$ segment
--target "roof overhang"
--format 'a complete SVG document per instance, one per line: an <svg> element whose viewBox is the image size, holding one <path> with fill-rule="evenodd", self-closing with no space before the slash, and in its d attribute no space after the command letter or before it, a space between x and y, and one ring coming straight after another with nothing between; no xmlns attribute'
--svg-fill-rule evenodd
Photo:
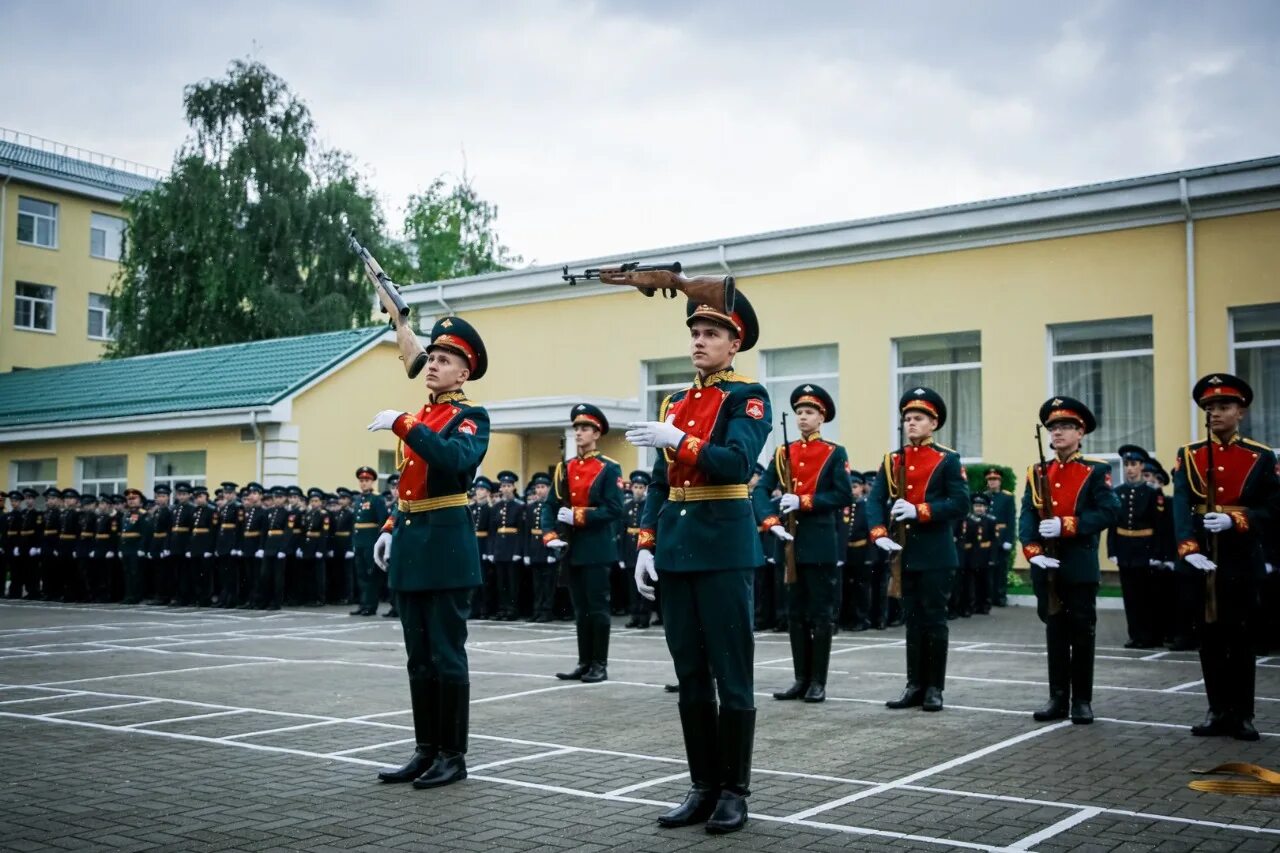
<svg viewBox="0 0 1280 853"><path fill-rule="evenodd" d="M292 412L291 399L269 406L265 406L177 413L167 413L27 426L0 429L0 444L10 444L69 440L92 437L146 434L248 426L289 422Z"/></svg>
<svg viewBox="0 0 1280 853"><path fill-rule="evenodd" d="M483 405L490 415L491 431L519 431L540 429L562 431L570 428L569 413L573 406L583 401L582 397L564 396L525 398L497 401L486 401ZM631 421L638 420L641 415L640 402L636 399L616 399L591 397L591 402L600 408L613 429Z"/></svg>
<svg viewBox="0 0 1280 853"><path fill-rule="evenodd" d="M0 165L0 177L7 177L13 181L29 184L96 200L120 204L129 194L100 187L93 184L69 178L62 178L49 175L45 173L17 166Z"/></svg>

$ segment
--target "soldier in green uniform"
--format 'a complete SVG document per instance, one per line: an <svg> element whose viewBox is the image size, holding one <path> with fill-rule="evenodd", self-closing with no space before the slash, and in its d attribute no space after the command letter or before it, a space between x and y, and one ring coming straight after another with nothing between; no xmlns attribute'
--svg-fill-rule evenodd
<svg viewBox="0 0 1280 853"><path fill-rule="evenodd" d="M615 527L622 514L622 476L620 464L596 450L599 439L609 431L608 421L600 408L588 403L580 403L570 409L570 419L574 432L576 451L575 458L558 464L553 478L554 490L550 499L555 512L556 528L543 536L547 546L559 550L567 549L565 560L575 617L578 654L576 667L568 672L556 673L557 678L595 683L607 680L608 651L611 626L609 572L619 559Z"/></svg>
<svg viewBox="0 0 1280 853"><path fill-rule="evenodd" d="M359 606L359 595L355 569L355 555L352 544L354 513L352 508L353 496L352 491L344 486L338 487L332 495L329 507L331 520L330 552L328 556L330 589L329 602Z"/></svg>
<svg viewBox="0 0 1280 853"><path fill-rule="evenodd" d="M326 560L329 536L332 520L324 505L326 493L318 487L310 487L306 494L308 505L301 513L303 536L299 546L301 550L299 586L298 594L305 606L323 606L327 598L327 573Z"/></svg>
<svg viewBox="0 0 1280 853"><path fill-rule="evenodd" d="M989 507L989 513L995 520L998 544L991 546L1000 551L994 555L990 586L992 605L999 607L1007 607L1007 586L1017 525L1017 508L1014 493L1003 488L1003 474L999 468L990 465L983 473Z"/></svg>
<svg viewBox="0 0 1280 853"><path fill-rule="evenodd" d="M239 535L241 544L238 574L239 602L236 609L249 609L254 607L258 597L258 582L259 568L265 555L264 542L269 513L264 499L265 491L262 485L252 481L244 489L244 514Z"/></svg>
<svg viewBox="0 0 1280 853"><path fill-rule="evenodd" d="M1269 447L1241 436L1237 430L1253 399L1253 389L1241 378L1225 373L1212 373L1198 380L1191 397L1207 413L1209 436L1179 449L1174 468L1174 520L1178 556L1204 577L1205 598L1215 606L1206 609L1200 659L1209 708L1204 721L1190 729L1195 736L1229 735L1239 740L1256 741L1261 736L1253 725L1256 669L1252 631L1259 585L1266 574L1265 536L1280 517L1280 482L1277 478L1275 457Z"/></svg>
<svg viewBox="0 0 1280 853"><path fill-rule="evenodd" d="M496 619L502 621L515 621L517 617L522 562L521 558L523 505L515 498L515 489L519 478L515 472L508 470L498 472L499 496L490 503L488 527L488 551L486 558L493 568L498 596Z"/></svg>
<svg viewBox="0 0 1280 853"><path fill-rule="evenodd" d="M287 489L277 485L271 489L267 502L267 512L260 549L261 559L255 591L254 609L264 610L280 610L283 605L288 549L292 535L293 517L287 502Z"/></svg>
<svg viewBox="0 0 1280 853"><path fill-rule="evenodd" d="M837 520L841 511L853 501L845 448L821 438L819 429L836 416L835 402L827 390L809 382L792 390L790 402L799 432L799 440L780 445L754 492L756 512L766 530L786 543L792 539L779 515L771 513L770 497L775 487L784 490L778 507L782 516L797 513L794 542L782 546L795 548L796 578L788 587L789 634L795 678L790 688L772 694L778 700L802 699L809 703L823 703L837 607L840 573L836 563L843 562L846 537L839 534ZM780 472L790 470L790 480L783 480Z"/></svg>
<svg viewBox="0 0 1280 853"><path fill-rule="evenodd" d="M0 557L0 582L7 576L9 583L4 597L13 598L19 597L20 577L19 565L21 548L20 537L22 518L21 504L23 499L20 491L12 490L5 495L8 500L9 508L3 519L3 536L0 540L0 549L3 553Z"/></svg>
<svg viewBox="0 0 1280 853"><path fill-rule="evenodd" d="M472 484L473 499L469 504L468 511L475 533L481 566L482 584L475 592L472 617L476 619L488 619L497 616L497 586L496 569L492 560L489 538L493 484L487 477L477 476Z"/></svg>
<svg viewBox="0 0 1280 853"><path fill-rule="evenodd" d="M375 547L375 559L388 570L404 632L416 745L414 755L402 768L378 774L386 782L412 781L415 788L433 788L465 779L469 705L469 672L465 645L472 592L482 581L474 527L468 521L466 492L488 448L490 423L487 411L467 398L462 386L470 379L480 379L487 370L487 353L477 330L457 316L439 319L432 330L425 373L431 400L414 415L387 409L375 415L370 431L391 429L399 440L400 499L394 516L387 521Z"/></svg>
<svg viewBox="0 0 1280 853"><path fill-rule="evenodd" d="M648 600L639 594L633 580L638 549L637 542L645 499L651 478L649 472L637 470L630 473L631 493L624 503L623 515L624 525L619 545L621 562L627 572L628 606L630 619L624 627L638 629L646 629L650 626L652 605Z"/></svg>
<svg viewBox="0 0 1280 853"><path fill-rule="evenodd" d="M961 538L962 544L960 581L955 587L956 591L955 610L960 617L968 618L975 613L985 615L990 613L990 582L993 560L1003 557L998 548L998 537L995 518L990 514L990 498L982 492L972 495L972 509L963 520Z"/></svg>
<svg viewBox="0 0 1280 853"><path fill-rule="evenodd" d="M181 605L186 590L190 588L190 574L192 570L190 558L190 540L194 517L194 506L191 502L191 485L187 482L176 482L173 487L174 503L172 507L173 519L167 546L169 551L166 570L168 577L168 599L165 603L172 605Z"/></svg>
<svg viewBox="0 0 1280 853"><path fill-rule="evenodd" d="M180 587L180 601L186 606L208 607L211 603L214 567L213 560L214 542L217 530L216 521L216 507L209 502L209 490L204 486L195 486L192 491L192 530L188 545L187 557L189 569L187 588Z"/></svg>
<svg viewBox="0 0 1280 853"><path fill-rule="evenodd" d="M756 714L753 689L753 577L764 558L747 484L772 426L771 408L765 387L733 371L734 356L755 346L760 329L749 301L739 290L731 314L690 301L685 314L691 337L690 354L696 373L692 386L668 396L661 407L658 421L631 425L625 437L632 445L658 449L641 524L635 578L641 595L653 599L655 581L661 580L664 630L678 680L679 710L692 787L681 805L657 818L664 828L705 822L709 833L733 832L745 825Z"/></svg>
<svg viewBox="0 0 1280 853"><path fill-rule="evenodd" d="M359 607L349 615L360 616L372 616L376 614L381 580L381 570L374 564L373 549L382 527L388 517L385 502L374 491L377 481L377 472L370 466L361 466L356 472L359 492L353 501L354 518L352 543L359 593Z"/></svg>
<svg viewBox="0 0 1280 853"><path fill-rule="evenodd" d="M115 506L115 495L99 494L99 514L97 518L94 547L91 555L94 564L93 571L95 589L94 602L105 603L112 601L112 581L119 548L120 515Z"/></svg>
<svg viewBox="0 0 1280 853"><path fill-rule="evenodd" d="M554 528L554 513L548 498L552 479L545 473L539 472L531 478L533 497L525 504L525 542L523 550L523 561L531 573L533 621L539 623L552 623L558 561L555 550L547 547L542 537Z"/></svg>
<svg viewBox="0 0 1280 853"><path fill-rule="evenodd" d="M1084 403L1064 395L1046 401L1039 410L1040 421L1048 430L1053 457L1042 472L1038 463L1028 469L1019 522L1019 538L1029 562L1039 617L1046 627L1050 700L1032 716L1041 722L1069 717L1074 724L1090 724L1094 720L1091 706L1096 624L1096 596L1100 580L1098 557L1099 537L1115 520L1120 504L1111 488L1110 463L1081 455L1081 439L1096 428L1096 418ZM1044 494L1041 483L1047 483L1049 494Z"/></svg>
<svg viewBox="0 0 1280 853"><path fill-rule="evenodd" d="M43 509L37 507L35 503L40 494L33 488L23 488L22 523L19 531L20 541L19 568L20 574L19 593L23 599L29 600L39 597L39 563L43 541L45 518Z"/></svg>
<svg viewBox="0 0 1280 853"><path fill-rule="evenodd" d="M969 510L969 493L957 452L934 442L933 434L946 423L947 409L942 397L930 387L915 387L902 395L898 407L907 443L900 450L887 454L877 473L867 503L869 538L889 558L897 551L901 566L901 608L906 627L906 658L907 682L900 697L885 703L891 710L921 706L924 711L942 711L949 638L947 606L958 558L952 532L953 524ZM897 526L896 537L890 536L889 523Z"/></svg>
<svg viewBox="0 0 1280 853"><path fill-rule="evenodd" d="M154 487L154 497L155 505L151 511L152 527L150 539L148 567L150 575L148 583L148 590L151 596L145 603L152 605L162 605L167 603L173 588L169 570L170 542L174 520L174 508L170 505L171 487L165 484L159 484Z"/></svg>
<svg viewBox="0 0 1280 853"><path fill-rule="evenodd" d="M142 506L144 495L139 489L127 488L124 493L126 500L126 509L121 519L120 550L124 573L124 604L137 604L142 601L144 580L139 558L149 548L147 540L150 530L150 521Z"/></svg>

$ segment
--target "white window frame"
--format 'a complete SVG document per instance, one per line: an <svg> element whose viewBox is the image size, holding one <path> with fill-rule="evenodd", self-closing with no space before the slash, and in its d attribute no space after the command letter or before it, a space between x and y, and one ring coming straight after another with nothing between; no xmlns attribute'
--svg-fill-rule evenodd
<svg viewBox="0 0 1280 853"><path fill-rule="evenodd" d="M108 294L92 293L88 297L87 336L90 340L105 341L113 341L115 337L111 330L110 324L112 311L110 305L111 298ZM102 323L103 335L93 335L91 327L91 320L95 312L102 314ZM94 297L100 297L107 301L107 308L95 307L93 303Z"/></svg>
<svg viewBox="0 0 1280 853"><path fill-rule="evenodd" d="M948 335L977 334L981 353L982 341L981 330L964 330L905 336L891 339L891 371L889 392L888 439L887 446L896 449L899 444L899 428L901 417L897 407L903 392L899 391L901 376L916 373L930 373L947 371L958 372L962 370L977 370L981 380L983 365L983 361L923 365L904 368L900 366L900 341L923 337L940 337ZM984 456L962 456L961 461L963 465L974 465L983 462ZM984 417L982 427L979 432L983 447L983 455L986 449ZM980 394L978 403L981 411L982 403Z"/></svg>
<svg viewBox="0 0 1280 853"><path fill-rule="evenodd" d="M207 485L208 460L206 451L202 449L194 449L192 450L183 450L149 453L147 459L147 483L149 491L153 493L157 485L167 485L172 489L176 482L187 482L193 487L199 485ZM203 474L195 475L188 474L166 475L156 475L157 462L163 457L181 453L198 453L204 456Z"/></svg>
<svg viewBox="0 0 1280 853"><path fill-rule="evenodd" d="M760 351L760 384L765 387L777 382L812 383L820 385L831 384L830 380L839 381L839 342L815 342L799 346L774 348ZM820 372L808 372L804 374L773 374L770 370L771 363L779 354L801 350L815 350L829 348L835 350L836 371ZM780 426L781 414L790 411L790 398L770 400L776 423L768 436L759 461L763 464L773 456L774 451L782 442L782 434ZM794 440L799 438L799 431L795 424L794 417L789 416L788 437ZM839 430L837 425L829 430L831 438L838 439ZM839 410L839 398L836 403Z"/></svg>
<svg viewBox="0 0 1280 853"><path fill-rule="evenodd" d="M1263 303L1258 305L1234 306L1228 310L1229 354L1230 373L1238 375L1237 354L1238 350L1274 348L1280 349L1280 337L1257 341L1237 342L1237 320L1239 312L1257 308L1280 307L1278 303ZM1264 435L1257 438L1265 441Z"/></svg>
<svg viewBox="0 0 1280 853"><path fill-rule="evenodd" d="M95 211L91 212L89 247L91 258L104 260L115 263L119 263L123 257L126 220L122 217ZM118 253L114 258L109 254L95 254L93 250L93 231L102 231L108 238L112 232L94 225L95 218L99 217L113 220L119 223L119 246ZM108 242L104 237L104 248Z"/></svg>
<svg viewBox="0 0 1280 853"><path fill-rule="evenodd" d="M122 493L127 486L128 457L124 454L103 454L97 456L76 458L76 488L83 494L101 494L105 493L114 494ZM86 462L99 459L123 459L125 474L122 478L99 478L85 479L85 472Z"/></svg>
<svg viewBox="0 0 1280 853"><path fill-rule="evenodd" d="M56 286L26 281L16 281L15 285L14 298L14 329L18 330L48 334L57 334L57 319L56 304L57 290ZM19 325L19 301L31 303L31 317L34 322L36 314L36 304L45 304L49 306L50 327L46 329L32 325ZM18 289L24 285L34 287L48 287L53 294L51 299L21 295Z"/></svg>
<svg viewBox="0 0 1280 853"><path fill-rule="evenodd" d="M395 450L378 450L378 462L377 466L378 470L377 489L379 493L385 491L389 488L387 484L389 477L397 472L394 466L395 454ZM381 470L383 461L385 457L384 454L390 454L392 466L390 470L385 471Z"/></svg>
<svg viewBox="0 0 1280 853"><path fill-rule="evenodd" d="M20 491L30 487L42 495L44 489L57 486L57 458L46 458L32 459L15 459L11 461L9 474L10 490L16 490ZM53 466L53 478L49 480L19 480L19 466L24 463L44 463L51 462Z"/></svg>
<svg viewBox="0 0 1280 853"><path fill-rule="evenodd" d="M643 416L644 420L657 420L658 410L649 411L650 394L665 392L664 396L691 386L696 370L686 356L648 359L641 361L639 366L640 378L640 400L644 407ZM679 382L671 383L654 383L652 379L658 365L682 360L687 367L688 378ZM656 458L654 448L639 448L639 467L646 470L651 470ZM567 448L573 448L573 436L570 428L567 432L568 437Z"/></svg>
<svg viewBox="0 0 1280 853"><path fill-rule="evenodd" d="M57 251L59 248L59 204L31 196L25 196L19 195L17 225L15 229L15 240L20 245ZM33 230L33 240L29 241L23 240L18 237L18 228L23 217L29 217L36 220ZM22 203L23 199L50 205L53 209L52 216L22 210ZM51 222L52 238L52 244L48 245L38 242L39 229L38 225L40 220L47 220Z"/></svg>

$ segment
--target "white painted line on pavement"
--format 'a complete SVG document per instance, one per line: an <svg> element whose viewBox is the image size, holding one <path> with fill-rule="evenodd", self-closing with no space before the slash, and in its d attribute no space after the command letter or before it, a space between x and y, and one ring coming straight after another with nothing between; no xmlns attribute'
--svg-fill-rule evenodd
<svg viewBox="0 0 1280 853"><path fill-rule="evenodd" d="M249 709L231 709L201 714L136 723L121 726L125 729L132 729L165 724L233 715L252 713Z"/></svg>
<svg viewBox="0 0 1280 853"><path fill-rule="evenodd" d="M1030 850L1037 845L1094 817L1101 813L1103 809L1096 807L1090 807L1081 810L1057 822L1015 842L1010 847L1014 850Z"/></svg>
<svg viewBox="0 0 1280 853"><path fill-rule="evenodd" d="M160 699L146 699L146 700L100 706L65 710L38 715L42 719L61 717L69 715L124 708L136 707L159 703L165 701Z"/></svg>

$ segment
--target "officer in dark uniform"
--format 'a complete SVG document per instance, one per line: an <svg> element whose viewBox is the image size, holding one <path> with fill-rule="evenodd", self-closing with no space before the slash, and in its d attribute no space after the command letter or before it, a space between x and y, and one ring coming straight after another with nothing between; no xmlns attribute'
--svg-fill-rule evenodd
<svg viewBox="0 0 1280 853"><path fill-rule="evenodd" d="M45 515L43 509L37 507L35 503L40 494L33 488L24 488L22 492L23 496L23 513L20 531L20 549L19 562L21 577L19 589L22 598L29 600L39 597L40 558L42 549L45 524Z"/></svg>
<svg viewBox="0 0 1280 853"><path fill-rule="evenodd" d="M1107 533L1107 547L1110 561L1118 566L1128 635L1125 648L1154 649L1159 643L1157 577L1163 570L1157 531L1164 508L1164 496L1148 486L1144 479L1144 468L1151 458L1144 449L1135 445L1123 445L1117 451L1122 461L1124 481L1113 489L1120 504L1120 514Z"/></svg>
<svg viewBox="0 0 1280 853"><path fill-rule="evenodd" d="M76 554L78 544L82 514L79 505L80 494L75 488L66 488L61 494L63 504L59 528L57 581L60 591L58 599L69 602L83 600L84 595L79 583Z"/></svg>
<svg viewBox="0 0 1280 853"><path fill-rule="evenodd" d="M155 504L151 512L152 527L150 539L149 562L150 577L149 590L152 598L145 602L151 605L161 605L166 604L175 590L170 572L171 540L173 536L172 529L174 525L175 508L170 505L171 489L169 485L161 484L154 487L154 498Z"/></svg>
<svg viewBox="0 0 1280 853"><path fill-rule="evenodd" d="M1241 436L1237 430L1253 399L1253 390L1243 379L1226 373L1212 373L1199 380L1193 388L1192 399L1206 412L1210 436L1179 449L1174 468L1174 521L1180 558L1204 576L1206 608L1200 658L1209 708L1204 722L1190 729L1197 736L1230 735L1238 740L1257 741L1260 736L1253 724L1256 668L1251 625L1260 582L1266 575L1265 535L1280 518L1280 485L1271 448Z"/></svg>
<svg viewBox="0 0 1280 853"><path fill-rule="evenodd" d="M123 604L139 604L142 600L144 579L140 562L141 555L147 552L150 527L150 520L143 508L144 495L139 489L127 488L124 493L126 500L126 508L121 517L120 544L120 554L123 565L124 579L124 593Z"/></svg>
<svg viewBox="0 0 1280 853"><path fill-rule="evenodd" d="M77 538L73 550L75 586L77 593L77 600L88 602L93 600L92 571L92 561L89 555L94 548L98 500L96 494L89 493L81 495L79 508L77 512Z"/></svg>
<svg viewBox="0 0 1280 853"><path fill-rule="evenodd" d="M600 408L588 403L580 403L570 409L570 420L574 431L576 452L574 459L558 464L553 478L554 490L550 499L555 509L556 528L543 536L549 548L568 551L564 557L574 609L578 652L577 665L572 671L555 674L557 678L594 683L606 680L610 631L609 571L619 561L615 525L622 516L622 475L619 463L597 451L597 442L610 431L608 421Z"/></svg>
<svg viewBox="0 0 1280 853"><path fill-rule="evenodd" d="M44 513L45 519L38 563L39 569L37 574L39 591L35 598L53 600L61 597L61 584L58 576L60 567L59 547L62 511L62 491L54 486L44 490L45 506Z"/></svg>
<svg viewBox="0 0 1280 853"><path fill-rule="evenodd" d="M304 536L301 546L302 556L300 565L303 569L299 594L306 606L323 606L327 598L327 580L326 557L328 549L328 542L332 520L324 504L326 493L321 489L314 487L307 490L308 506L302 515Z"/></svg>
<svg viewBox="0 0 1280 853"><path fill-rule="evenodd" d="M1028 469L1019 522L1019 538L1029 562L1039 617L1046 626L1050 698L1047 704L1033 715L1038 722L1070 717L1073 724L1089 724L1094 720L1091 707L1096 625L1096 595L1100 580L1098 554L1099 536L1115 522L1120 504L1111 487L1110 463L1081 455L1081 439L1096 428L1096 418L1084 403L1064 395L1047 400L1039 410L1039 420L1048 430L1053 457L1043 472L1038 464ZM1042 492L1047 482L1048 494Z"/></svg>
<svg viewBox="0 0 1280 853"><path fill-rule="evenodd" d="M425 371L430 400L415 415L388 409L377 414L368 429L393 431L400 442L397 453L403 455L399 502L394 517L388 520L374 550L376 559L387 568L401 616L406 648L416 747L407 765L378 775L385 782L413 781L415 788L433 788L465 779L469 707L469 673L465 645L472 592L482 579L474 527L468 524L466 491L488 449L490 426L488 411L468 399L462 387L467 380L482 378L487 369L487 354L481 338L470 324L458 317L445 317L434 323Z"/></svg>
<svg viewBox="0 0 1280 853"><path fill-rule="evenodd" d="M379 573L379 599L388 601L390 605L388 611L382 614L382 618L399 618L393 591L390 589L388 573L380 568ZM388 517L393 513L398 505L400 473L391 473L386 481L388 489L381 492Z"/></svg>
<svg viewBox="0 0 1280 853"><path fill-rule="evenodd" d="M959 616L967 618L976 613L985 615L990 613L990 581L992 573L992 561L1004 558L999 548L999 537L996 520L990 513L990 498L984 493L976 493L971 500L972 509L962 522L962 543L960 583L956 584L956 596L953 606Z"/></svg>
<svg viewBox="0 0 1280 853"><path fill-rule="evenodd" d="M186 482L176 482L173 488L175 502L172 508L173 520L167 546L169 553L166 572L168 576L169 605L178 605L182 603L183 597L191 587L190 574L193 570L189 554L191 550L190 545L191 531L194 525L195 508L191 501L191 485Z"/></svg>
<svg viewBox="0 0 1280 853"><path fill-rule="evenodd" d="M252 609L261 595L259 587L260 568L265 557L265 539L270 512L266 504L264 487L255 481L245 486L243 502L244 510L239 536L240 540L240 558L237 577L239 603L235 605L237 609Z"/></svg>
<svg viewBox="0 0 1280 853"><path fill-rule="evenodd" d="M352 544L359 590L359 607L349 615L372 616L376 614L383 572L373 562L373 548L383 525L388 517L385 503L374 490L377 480L377 473L372 467L362 466L355 471L359 490L353 501L354 518Z"/></svg>
<svg viewBox="0 0 1280 853"><path fill-rule="evenodd" d="M289 512L288 522L290 533L288 540L284 590L284 604L291 606L296 606L306 601L311 581L312 562L304 551L306 514L307 508L305 499L306 495L302 488L295 484L286 487L286 502Z"/></svg>
<svg viewBox="0 0 1280 853"><path fill-rule="evenodd" d="M8 498L9 506L8 512L4 516L4 534L2 544L3 556L0 565L8 578L8 587L4 594L9 598L20 598L21 573L20 566L22 512L22 492L13 490L4 495Z"/></svg>
<svg viewBox="0 0 1280 853"><path fill-rule="evenodd" d="M486 477L478 475L472 483L474 498L468 509L475 534L481 564L482 584L475 592L475 599L472 610L472 619L488 619L497 616L497 587L496 570L493 562L489 540L491 509L490 502L494 484Z"/></svg>
<svg viewBox="0 0 1280 853"><path fill-rule="evenodd" d="M515 487L519 478L515 472L505 470L498 473L499 493L497 499L492 501L489 508L487 560L493 567L498 595L496 618L502 621L516 621L522 560L520 552L523 535L521 528L524 507L515 497Z"/></svg>
<svg viewBox="0 0 1280 853"><path fill-rule="evenodd" d="M210 605L213 590L214 554L214 542L216 535L216 508L210 503L208 489L204 486L195 486L192 491L192 530L188 545L188 584L186 588L180 587L180 602L185 606L195 606L206 607Z"/></svg>
<svg viewBox="0 0 1280 853"><path fill-rule="evenodd" d="M795 679L790 687L772 695L779 700L801 699L812 704L824 701L833 630L837 615L837 598L840 575L836 562L843 562L846 537L838 533L837 520L842 509L853 502L846 450L840 445L823 440L819 432L821 425L835 418L835 404L829 393L819 386L808 382L792 391L790 401L801 437L787 445L780 445L754 492L756 512L766 530L795 550L796 578L788 587L789 632ZM782 517L797 512L794 543L780 516L771 514L770 496L776 487L784 490L779 506ZM789 465L790 481L783 480L780 472Z"/></svg>
<svg viewBox="0 0 1280 853"><path fill-rule="evenodd" d="M352 543L354 516L352 508L353 495L350 489L338 486L330 502L331 530L329 563L330 603L359 604L359 595L355 571L355 554Z"/></svg>
<svg viewBox="0 0 1280 853"><path fill-rule="evenodd" d="M523 561L530 571L532 586L533 621L539 623L552 623L558 564L558 559L555 550L547 547L543 538L546 533L554 529L554 511L548 499L552 480L546 473L540 472L531 477L532 497L525 506Z"/></svg>
<svg viewBox="0 0 1280 853"><path fill-rule="evenodd" d="M949 637L947 606L958 558L952 532L953 523L969 510L969 494L958 452L934 442L932 434L946 423L947 409L942 397L930 387L915 387L902 394L899 405L907 446L886 456L877 472L867 504L871 540L887 557L896 551L901 564L901 609L906 625L906 653L907 685L899 698L886 703L887 708L898 709L919 706L926 711L942 710ZM890 536L889 523L896 525L896 536Z"/></svg>
<svg viewBox="0 0 1280 853"><path fill-rule="evenodd" d="M283 606L286 569L289 554L288 550L293 534L293 514L287 502L287 490L281 486L271 488L267 504L267 512L260 550L262 556L255 591L254 609L279 610Z"/></svg>
<svg viewBox="0 0 1280 853"><path fill-rule="evenodd" d="M1143 465L1143 480L1159 497L1154 549L1160 563L1159 567L1153 567L1152 579L1154 600L1153 637L1157 646L1162 646L1167 641L1173 642L1177 634L1178 616L1178 564L1176 536L1174 531L1172 501L1171 497L1165 490L1171 481L1167 472L1158 460L1152 457Z"/></svg>
<svg viewBox="0 0 1280 853"><path fill-rule="evenodd" d="M216 536L214 548L218 579L218 606L225 609L237 607L247 592L241 588L239 567L242 559L241 555L244 545L242 536L246 508L239 498L236 482L224 481L221 485L225 499L216 510Z"/></svg>
<svg viewBox="0 0 1280 853"><path fill-rule="evenodd" d="M111 602L113 597L113 577L118 560L121 515L115 504L115 495L99 494L99 513L96 526L94 549L92 554L94 566L95 592L94 601L101 603Z"/></svg>
<svg viewBox="0 0 1280 853"><path fill-rule="evenodd" d="M1004 473L998 467L990 466L983 473L990 508L988 514L994 517L998 542L991 547L999 552L994 554L990 585L992 605L999 607L1007 607L1007 586L1017 526L1017 508L1014 493L1003 488Z"/></svg>
<svg viewBox="0 0 1280 853"><path fill-rule="evenodd" d="M871 570L868 562L869 528L867 521L865 493L869 487L860 472L850 470L853 503L843 509L843 525L845 548L845 563L843 575L844 590L841 621L845 627L854 632L866 631L871 627Z"/></svg>
<svg viewBox="0 0 1280 853"><path fill-rule="evenodd" d="M733 832L746 824L756 712L753 689L753 579L763 559L757 523L747 486L771 428L772 413L765 387L733 371L734 356L755 346L760 331L752 306L740 290L730 314L690 301L686 308L691 357L696 374L692 385L667 397L655 422L632 424L625 437L632 445L658 449L639 534L636 579L640 593L652 599L654 582L661 579L665 635L678 680L679 710L692 784L683 804L657 818L664 828L704 822L709 833Z"/></svg>
<svg viewBox="0 0 1280 853"><path fill-rule="evenodd" d="M623 512L624 527L619 544L621 561L627 573L628 607L630 619L624 627L647 630L651 621L651 603L640 594L633 581L636 558L638 553L637 542L646 494L651 477L648 472L637 470L630 473L631 493L624 503Z"/></svg>

